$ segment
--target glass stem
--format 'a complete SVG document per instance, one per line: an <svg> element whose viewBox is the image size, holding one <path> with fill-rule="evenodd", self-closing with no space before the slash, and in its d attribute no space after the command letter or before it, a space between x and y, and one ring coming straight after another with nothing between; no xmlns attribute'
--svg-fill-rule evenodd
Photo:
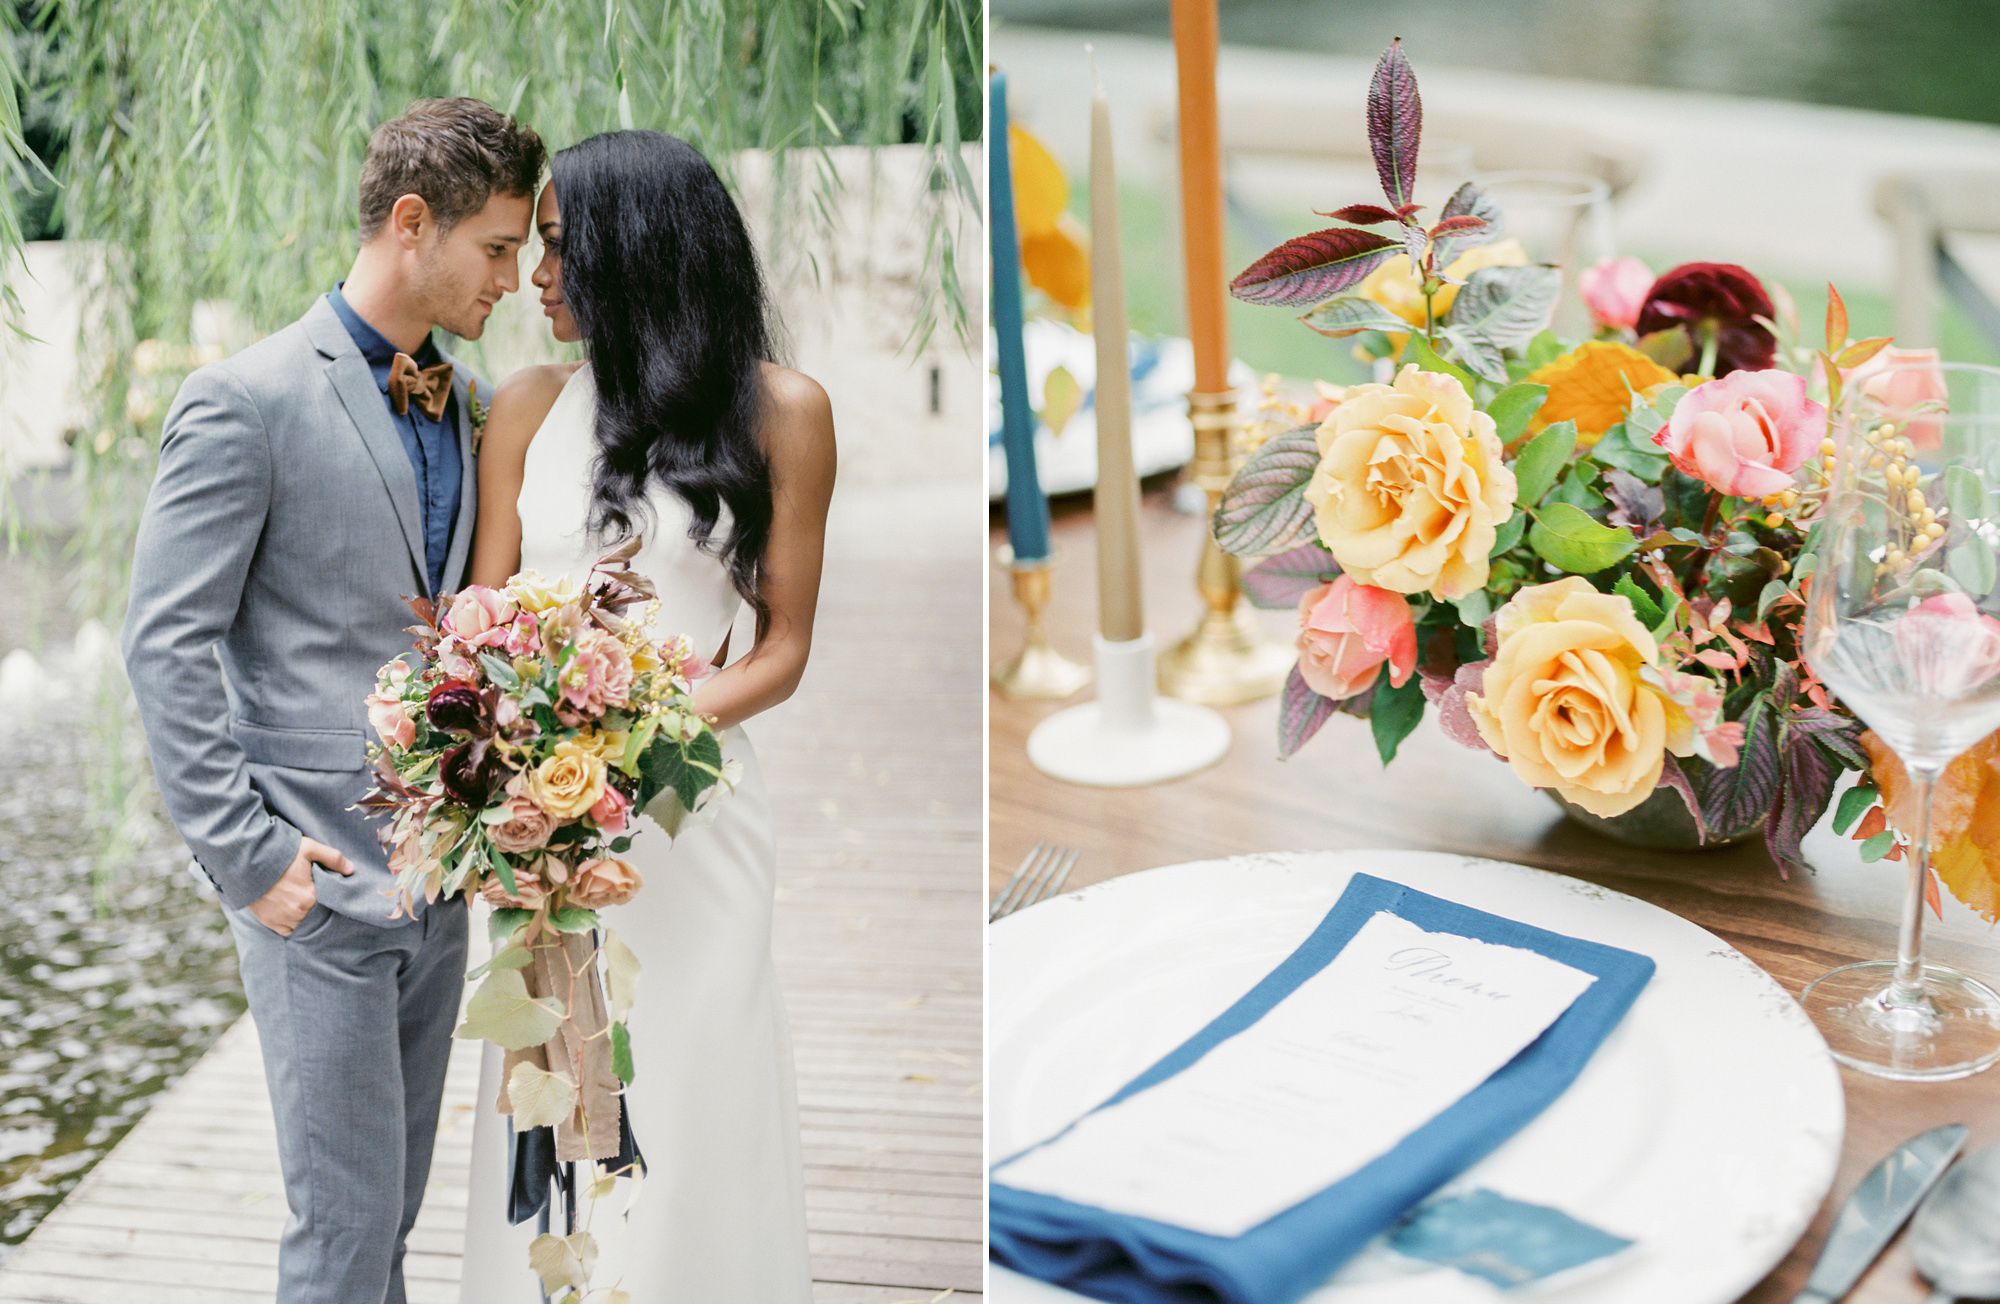
<svg viewBox="0 0 2000 1304"><path fill-rule="evenodd" d="M1908 767L1912 798L1917 811L1917 823L1909 845L1907 882L1899 931L1896 970L1887 996L1891 1006L1907 1008L1924 1006L1922 946L1923 914L1929 871L1928 860L1934 786L1941 769Z"/></svg>

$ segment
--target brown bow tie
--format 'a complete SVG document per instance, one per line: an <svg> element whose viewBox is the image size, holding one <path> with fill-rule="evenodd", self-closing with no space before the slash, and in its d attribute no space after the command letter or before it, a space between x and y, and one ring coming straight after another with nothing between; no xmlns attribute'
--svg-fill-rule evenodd
<svg viewBox="0 0 2000 1304"><path fill-rule="evenodd" d="M407 415L410 400L414 398L423 412L433 421L441 421L450 396L453 368L449 362L422 369L409 355L398 352L393 359L387 391L397 415Z"/></svg>

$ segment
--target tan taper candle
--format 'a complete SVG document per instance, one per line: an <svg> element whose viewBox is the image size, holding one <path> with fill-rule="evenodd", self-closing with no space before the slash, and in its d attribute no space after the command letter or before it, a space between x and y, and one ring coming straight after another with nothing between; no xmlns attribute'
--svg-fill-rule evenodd
<svg viewBox="0 0 2000 1304"><path fill-rule="evenodd" d="M1092 306L1096 352L1096 393L1097 473L1094 498L1101 636L1110 642L1129 642L1144 633L1138 534L1139 488L1133 458L1127 319L1109 98L1099 83L1093 96L1090 198L1092 219L1091 244Z"/></svg>

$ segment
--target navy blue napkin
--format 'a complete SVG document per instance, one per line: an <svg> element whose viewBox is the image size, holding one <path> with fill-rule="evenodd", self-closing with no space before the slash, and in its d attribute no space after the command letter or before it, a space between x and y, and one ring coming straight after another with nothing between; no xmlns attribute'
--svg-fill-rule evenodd
<svg viewBox="0 0 2000 1304"><path fill-rule="evenodd" d="M1005 1266L1091 1297L1123 1304L1289 1304L1308 1293L1427 1195L1481 1159L1538 1115L1570 1085L1648 982L1656 966L1648 957L1522 924L1358 872L1319 926L1290 956L1224 1013L1098 1106L1103 1108L1178 1074L1226 1039L1247 1028L1333 959L1376 912L1385 910L1427 930L1527 949L1596 976L1596 981L1533 1042L1479 1086L1362 1169L1236 1237L1219 1237L1004 1185L1004 1159L990 1182L990 1256Z"/></svg>

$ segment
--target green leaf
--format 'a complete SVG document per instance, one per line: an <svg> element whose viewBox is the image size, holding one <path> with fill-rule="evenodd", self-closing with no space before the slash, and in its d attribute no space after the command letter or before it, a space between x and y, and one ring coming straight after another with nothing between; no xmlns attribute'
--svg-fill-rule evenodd
<svg viewBox="0 0 2000 1304"><path fill-rule="evenodd" d="M1489 558L1495 558L1515 547L1519 542L1529 522L1529 518L1521 508L1516 507L1510 517L1496 528L1496 538L1494 546L1489 550Z"/></svg>
<svg viewBox="0 0 2000 1304"><path fill-rule="evenodd" d="M549 1071L525 1059L516 1063L507 1078L508 1097L515 1131L524 1131L537 1127L554 1127L570 1118L576 1107L577 1087L568 1075Z"/></svg>
<svg viewBox="0 0 2000 1304"><path fill-rule="evenodd" d="M1523 358L1524 363L1530 371L1538 370L1562 356L1566 350L1560 339L1551 331L1543 330L1528 343Z"/></svg>
<svg viewBox="0 0 2000 1304"><path fill-rule="evenodd" d="M454 1031L455 1038L491 1041L510 1051L545 1043L562 1024L566 1012L554 999L529 997L522 974L514 970L496 970L489 973L468 1002L465 1022Z"/></svg>
<svg viewBox="0 0 2000 1304"><path fill-rule="evenodd" d="M1414 363L1422 370L1451 376L1458 380L1470 394L1477 383L1475 377L1466 370L1442 359L1432 350L1422 333L1411 333L1408 338L1403 359L1404 363Z"/></svg>
<svg viewBox="0 0 2000 1304"><path fill-rule="evenodd" d="M1523 266L1495 266L1476 269L1455 297L1446 322L1453 330L1502 347L1524 344L1547 327L1561 289L1562 275L1556 266L1535 264Z"/></svg>
<svg viewBox="0 0 2000 1304"><path fill-rule="evenodd" d="M1756 610L1756 620L1760 623L1765 620L1774 605L1790 592L1788 584L1783 579L1771 579L1764 587L1760 594Z"/></svg>
<svg viewBox="0 0 2000 1304"><path fill-rule="evenodd" d="M603 943L606 965L606 984L612 1018L623 1021L631 1008L636 997L638 980L641 970L640 961L614 930L607 929Z"/></svg>
<svg viewBox="0 0 2000 1304"><path fill-rule="evenodd" d="M1321 459L1314 426L1302 426L1272 437L1245 462L1221 497L1211 527L1218 546L1235 556L1257 557L1273 554L1310 541L1313 537L1313 508L1303 495Z"/></svg>
<svg viewBox="0 0 2000 1304"><path fill-rule="evenodd" d="M1502 386L1508 384L1509 378L1504 355L1499 345L1481 335L1457 326L1447 325L1440 328L1439 334L1452 348L1461 365L1483 379Z"/></svg>
<svg viewBox="0 0 2000 1304"><path fill-rule="evenodd" d="M1516 383L1501 389L1486 405L1486 411L1495 423L1497 436L1503 445L1510 445L1525 432L1534 415L1543 405L1549 392L1547 385Z"/></svg>
<svg viewBox="0 0 2000 1304"><path fill-rule="evenodd" d="M571 905L552 915L549 920L549 927L558 932L567 933L579 933L589 931L598 927L600 922L596 912Z"/></svg>
<svg viewBox="0 0 2000 1304"><path fill-rule="evenodd" d="M1329 299L1302 316L1301 321L1317 332L1330 337L1344 337L1366 330L1405 333L1412 329L1410 324L1373 300L1355 296Z"/></svg>
<svg viewBox="0 0 2000 1304"><path fill-rule="evenodd" d="M1687 387L1677 384L1665 388L1653 401L1651 405L1652 410L1658 413L1661 419L1659 424L1664 425L1666 419L1671 417L1679 402L1689 391Z"/></svg>
<svg viewBox="0 0 2000 1304"><path fill-rule="evenodd" d="M513 691L520 689L520 680L509 662L491 653L482 652L479 656L479 660L493 683L506 690Z"/></svg>
<svg viewBox="0 0 2000 1304"><path fill-rule="evenodd" d="M493 956L489 963L490 967L497 970L520 969L529 966L533 960L532 948L521 946L509 946Z"/></svg>
<svg viewBox="0 0 2000 1304"><path fill-rule="evenodd" d="M535 911L518 908L500 908L493 911L489 920L489 932L491 941L496 948L506 944L533 919Z"/></svg>
<svg viewBox="0 0 2000 1304"><path fill-rule="evenodd" d="M1390 685L1385 671L1376 682L1370 716L1371 729L1381 760L1385 766L1393 761L1401 743L1421 720L1425 704L1420 676L1413 674L1400 689Z"/></svg>
<svg viewBox="0 0 2000 1304"><path fill-rule="evenodd" d="M1456 601L1456 607L1461 623L1474 629L1479 629L1492 614L1491 596L1483 589L1477 589Z"/></svg>
<svg viewBox="0 0 2000 1304"><path fill-rule="evenodd" d="M1577 507L1592 516L1608 510L1610 501L1594 487L1595 469L1587 458L1580 457L1570 464L1567 474L1559 478L1556 486L1544 499L1545 504L1566 503Z"/></svg>
<svg viewBox="0 0 2000 1304"><path fill-rule="evenodd" d="M1885 830L1869 838L1860 843L1860 858L1865 863L1875 863L1886 857L1896 846L1896 837L1893 831Z"/></svg>
<svg viewBox="0 0 2000 1304"><path fill-rule="evenodd" d="M1624 596L1631 603L1636 617L1650 631L1666 620L1666 613L1651 596L1646 593L1630 574L1622 574L1612 592Z"/></svg>
<svg viewBox="0 0 2000 1304"><path fill-rule="evenodd" d="M1983 519L1990 514L1986 505L1987 497L1981 478L1978 473L1962 465L1953 465L1946 468L1944 473L1947 502L1952 515L1969 526L1973 521Z"/></svg>
<svg viewBox="0 0 2000 1304"><path fill-rule="evenodd" d="M642 758L640 792L634 805L643 810L662 791L672 787L685 809L692 811L701 794L715 784L722 762L720 741L712 732L705 731L689 742L663 736L657 738Z"/></svg>
<svg viewBox="0 0 2000 1304"><path fill-rule="evenodd" d="M1977 599L1991 592L1996 582L1996 561L1993 547L1977 531L1968 531L1965 537L1950 547L1946 567L1952 578Z"/></svg>
<svg viewBox="0 0 2000 1304"><path fill-rule="evenodd" d="M1575 505L1555 502L1543 510L1528 534L1528 541L1537 554L1560 570L1576 574L1591 574L1608 567L1637 551L1638 541L1628 529L1601 524Z"/></svg>
<svg viewBox="0 0 2000 1304"><path fill-rule="evenodd" d="M626 1024L622 1021L613 1023L611 1027L612 1061L614 1072L622 1082L629 1084L634 1080L636 1075L633 1063L629 1034Z"/></svg>
<svg viewBox="0 0 2000 1304"><path fill-rule="evenodd" d="M1872 783L1862 782L1847 790L1839 800L1832 824L1835 833L1845 835L1861 816L1880 799L1880 792Z"/></svg>
<svg viewBox="0 0 2000 1304"><path fill-rule="evenodd" d="M1658 481L1670 461L1665 453L1649 441L1636 438L1627 423L1621 422L1611 427L1590 450L1591 457L1603 465L1615 467L1650 484Z"/></svg>
<svg viewBox="0 0 2000 1304"><path fill-rule="evenodd" d="M1517 486L1517 502L1521 508L1532 508L1539 504L1575 450L1577 431L1574 421L1565 421L1548 426L1524 447L1513 465Z"/></svg>
<svg viewBox="0 0 2000 1304"><path fill-rule="evenodd" d="M621 836L612 840L608 845L610 850L615 854L622 854L628 851L633 843L630 836Z"/></svg>

